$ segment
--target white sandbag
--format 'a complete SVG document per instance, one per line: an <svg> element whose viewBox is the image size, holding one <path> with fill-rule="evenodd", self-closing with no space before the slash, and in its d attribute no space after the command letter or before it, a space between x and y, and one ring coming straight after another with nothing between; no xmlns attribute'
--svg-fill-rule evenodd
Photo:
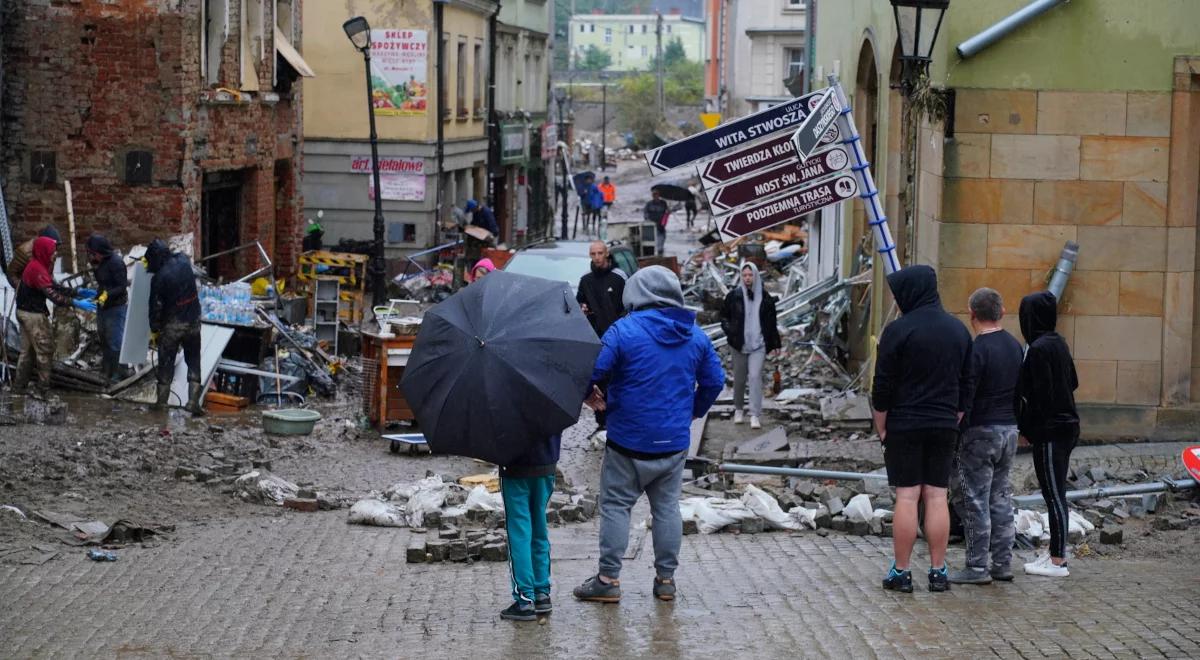
<svg viewBox="0 0 1200 660"><path fill-rule="evenodd" d="M376 499L364 499L355 503L348 512L348 523L355 524L390 527L404 527L406 523L404 506Z"/></svg>
<svg viewBox="0 0 1200 660"><path fill-rule="evenodd" d="M805 527L815 530L817 527L816 520L817 510L799 506L795 506L788 513L791 518L797 523L797 529Z"/></svg>
<svg viewBox="0 0 1200 660"><path fill-rule="evenodd" d="M698 522L698 528L701 533L707 534L714 533L735 522L754 517L754 513L743 503L739 500L728 500L717 498L700 498L696 505L695 516Z"/></svg>
<svg viewBox="0 0 1200 660"><path fill-rule="evenodd" d="M777 529L795 530L800 528L800 524L784 512L774 497L763 491L752 484L748 484L741 501L748 509L758 517L763 519L770 528Z"/></svg>
<svg viewBox="0 0 1200 660"><path fill-rule="evenodd" d="M254 470L239 477L234 483L239 496L244 500L258 503L282 505L285 499L296 497L299 490L298 486L265 470Z"/></svg>
<svg viewBox="0 0 1200 660"><path fill-rule="evenodd" d="M870 496L866 494L858 494L851 498L845 507L842 513L850 522L869 522L873 516L873 510L870 501Z"/></svg>
<svg viewBox="0 0 1200 660"><path fill-rule="evenodd" d="M423 479L418 482L416 488L408 498L405 513L408 524L412 527L422 527L424 522L424 515L434 511L439 511L445 503L449 487L439 476L434 475Z"/></svg>
<svg viewBox="0 0 1200 660"><path fill-rule="evenodd" d="M490 493L484 485L476 485L469 493L465 501L464 505L467 510L498 511L503 511L503 496L499 493Z"/></svg>
<svg viewBox="0 0 1200 660"><path fill-rule="evenodd" d="M1016 534L1024 536L1028 538L1041 539L1048 525L1043 522L1043 515L1031 510L1023 510L1017 510L1014 514L1014 526Z"/></svg>

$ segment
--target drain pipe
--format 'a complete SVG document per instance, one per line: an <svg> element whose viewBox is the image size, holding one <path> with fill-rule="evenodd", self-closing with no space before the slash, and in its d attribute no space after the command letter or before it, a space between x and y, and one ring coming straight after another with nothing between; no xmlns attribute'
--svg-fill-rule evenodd
<svg viewBox="0 0 1200 660"><path fill-rule="evenodd" d="M1055 296L1056 300L1061 300L1063 294L1069 278L1077 261L1079 246L1075 241L1067 241L1061 253L1048 286L1048 290Z"/></svg>
<svg viewBox="0 0 1200 660"><path fill-rule="evenodd" d="M957 48L958 55L964 59L971 57L1047 11L1070 0L1035 0L1035 1L960 44Z"/></svg>
<svg viewBox="0 0 1200 660"><path fill-rule="evenodd" d="M718 472L733 473L757 474L787 476L822 479L865 481L869 479L886 480L888 475L881 473L859 473L801 468L792 468L729 463L722 463L717 466Z"/></svg>
<svg viewBox="0 0 1200 660"><path fill-rule="evenodd" d="M1166 479L1159 481L1111 487L1101 487L1079 490L1071 490L1066 493L1066 500L1069 501L1151 493L1191 489L1196 486L1196 480L1189 478L1184 479ZM1041 494L1033 494L1013 497L1014 505L1027 506L1045 502Z"/></svg>

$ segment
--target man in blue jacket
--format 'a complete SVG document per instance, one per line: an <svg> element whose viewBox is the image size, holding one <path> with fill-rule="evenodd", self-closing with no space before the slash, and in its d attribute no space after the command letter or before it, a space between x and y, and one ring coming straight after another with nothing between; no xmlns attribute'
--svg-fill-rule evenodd
<svg viewBox="0 0 1200 660"><path fill-rule="evenodd" d="M654 597L668 602L675 599L674 577L683 530L679 507L684 463L690 443L690 422L706 413L723 388L725 375L710 340L695 324L694 314L684 309L680 280L666 267L651 266L640 270L627 281L622 300L629 314L612 325L604 335L592 378L593 384L608 379L609 385L604 399L595 388L587 405L607 411L608 434L599 494L601 520L599 572L573 591L578 600L617 603L621 595L619 576L629 537L630 510L643 492L648 496L653 518L652 530L656 573L653 586Z"/></svg>

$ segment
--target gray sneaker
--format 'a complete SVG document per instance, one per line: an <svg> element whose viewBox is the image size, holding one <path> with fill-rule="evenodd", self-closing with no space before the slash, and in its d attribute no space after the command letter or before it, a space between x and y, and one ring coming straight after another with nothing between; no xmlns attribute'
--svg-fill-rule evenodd
<svg viewBox="0 0 1200 660"><path fill-rule="evenodd" d="M676 588L673 578L663 578L655 576L653 586L653 593L656 598L662 601L674 601L676 594Z"/></svg>
<svg viewBox="0 0 1200 660"><path fill-rule="evenodd" d="M990 584L993 580L993 578L986 569L970 567L967 567L961 570L957 570L949 574L949 582L956 584L975 584L979 585Z"/></svg>
<svg viewBox="0 0 1200 660"><path fill-rule="evenodd" d="M573 595L579 600L584 601L608 603L615 603L619 602L621 595L619 580L615 580L610 583L601 582L599 575L590 578L581 585L573 590Z"/></svg>
<svg viewBox="0 0 1200 660"><path fill-rule="evenodd" d="M1010 564L1006 564L1004 565L994 565L991 567L990 574L993 580L1005 582L1010 582L1014 579Z"/></svg>

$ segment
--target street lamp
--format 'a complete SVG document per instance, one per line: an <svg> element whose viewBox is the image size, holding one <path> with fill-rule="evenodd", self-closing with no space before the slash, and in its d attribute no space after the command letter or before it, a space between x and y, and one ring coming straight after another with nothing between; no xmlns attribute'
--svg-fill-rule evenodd
<svg viewBox="0 0 1200 660"><path fill-rule="evenodd" d="M920 75L925 72L932 58L932 51L937 38L944 15L949 5L950 0L891 0L900 43L901 57L903 67L901 81L906 90L906 95Z"/></svg>
<svg viewBox="0 0 1200 660"><path fill-rule="evenodd" d="M607 167L606 156L607 115L607 86L608 74L605 72L600 72L599 76L602 83L602 112L601 135L600 170L605 171Z"/></svg>
<svg viewBox="0 0 1200 660"><path fill-rule="evenodd" d="M387 301L386 278L386 268L384 258L384 220L382 208L382 190L380 182L380 174L377 137L373 99L373 85L370 62L370 25L364 17L358 16L344 22L343 29L355 48L363 54L366 80L370 132L369 137L371 152L374 193L373 242L371 255L368 265L368 276L372 293L373 306L385 305Z"/></svg>
<svg viewBox="0 0 1200 660"><path fill-rule="evenodd" d="M556 144L556 151L559 151L561 171L561 236L563 240L567 239L569 222L568 215L568 176L565 150L560 150ZM558 112L558 139L561 144L567 144L566 125L564 106L567 96L566 91L560 87L556 87L553 92Z"/></svg>

